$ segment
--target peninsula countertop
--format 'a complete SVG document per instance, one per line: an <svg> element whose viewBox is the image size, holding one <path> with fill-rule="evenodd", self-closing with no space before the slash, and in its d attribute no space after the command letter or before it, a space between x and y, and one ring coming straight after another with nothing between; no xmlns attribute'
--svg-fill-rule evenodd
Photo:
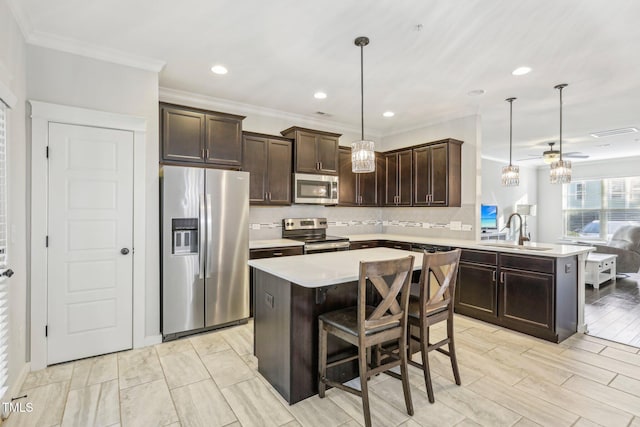
<svg viewBox="0 0 640 427"><path fill-rule="evenodd" d="M411 255L415 256L414 265L414 270L420 270L422 265L422 253L388 248L379 247L379 248L332 252L284 257L258 259L249 261L250 266L285 280L307 288L315 288L350 282L359 280L359 261L379 261L399 258Z"/></svg>
<svg viewBox="0 0 640 427"><path fill-rule="evenodd" d="M499 240L501 241L483 240L479 241L448 238L441 238L425 237L396 234L376 233L374 234L339 234L353 242L373 240L384 240L420 244L426 244L456 247L460 248L540 256L558 258L582 254L586 254L596 250L591 246L555 244L551 243L527 242L522 246L514 245L514 242ZM286 239L276 239L272 240L250 241L250 249L284 246L298 246L304 243Z"/></svg>

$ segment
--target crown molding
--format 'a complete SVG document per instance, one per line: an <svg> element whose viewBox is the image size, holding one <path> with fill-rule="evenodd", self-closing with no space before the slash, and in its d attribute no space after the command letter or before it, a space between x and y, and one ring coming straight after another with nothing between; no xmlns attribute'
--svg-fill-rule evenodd
<svg viewBox="0 0 640 427"><path fill-rule="evenodd" d="M26 14L24 12L20 0L6 0L6 2L13 15L14 18L22 34L25 41L32 32L32 26Z"/></svg>
<svg viewBox="0 0 640 427"><path fill-rule="evenodd" d="M255 105L243 103L175 89L159 87L159 101L165 102L217 111L223 111L231 114L235 114L247 116L252 114L256 115L288 120L298 126L316 127L320 127L324 130L342 133L346 131L357 134L361 132L360 127L356 127L344 123L307 116ZM381 134L374 132L368 132L367 137L376 138L380 138Z"/></svg>
<svg viewBox="0 0 640 427"><path fill-rule="evenodd" d="M119 50L92 44L79 40L50 33L35 30L23 8L19 0L6 0L16 22L27 44L43 47L74 54L90 58L158 73L164 68L166 62L152 58L132 54Z"/></svg>
<svg viewBox="0 0 640 427"><path fill-rule="evenodd" d="M161 71L166 63L163 61L152 58L131 54L120 50L107 48L70 38L44 32L32 31L26 39L27 43L33 45L61 51L99 60L127 66L157 73Z"/></svg>

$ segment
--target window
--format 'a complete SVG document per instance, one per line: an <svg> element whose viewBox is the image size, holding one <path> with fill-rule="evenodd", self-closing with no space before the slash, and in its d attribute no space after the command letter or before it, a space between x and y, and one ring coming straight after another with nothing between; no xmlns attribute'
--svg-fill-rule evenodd
<svg viewBox="0 0 640 427"><path fill-rule="evenodd" d="M624 178L611 178L607 179L575 181L563 186L563 207L564 235L569 238L594 239L609 240L616 230L625 225L640 224L640 177L628 177Z"/></svg>

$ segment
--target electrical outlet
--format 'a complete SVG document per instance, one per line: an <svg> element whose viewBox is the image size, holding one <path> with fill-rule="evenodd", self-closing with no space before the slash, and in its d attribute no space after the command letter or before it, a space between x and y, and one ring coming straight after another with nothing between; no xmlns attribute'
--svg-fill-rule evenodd
<svg viewBox="0 0 640 427"><path fill-rule="evenodd" d="M265 292L265 302L268 307L273 308L274 308L274 296L270 294Z"/></svg>

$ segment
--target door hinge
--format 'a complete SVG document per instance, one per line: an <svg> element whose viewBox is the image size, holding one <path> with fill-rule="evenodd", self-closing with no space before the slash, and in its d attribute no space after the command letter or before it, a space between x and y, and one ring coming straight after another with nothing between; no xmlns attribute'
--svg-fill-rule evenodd
<svg viewBox="0 0 640 427"><path fill-rule="evenodd" d="M45 325L45 337L48 337L48 325Z"/></svg>
<svg viewBox="0 0 640 427"><path fill-rule="evenodd" d="M49 238L47 235L45 238L45 247L48 247L49 243Z"/></svg>
<svg viewBox="0 0 640 427"><path fill-rule="evenodd" d="M46 158L49 158L49 146L47 146L46 149Z"/></svg>

